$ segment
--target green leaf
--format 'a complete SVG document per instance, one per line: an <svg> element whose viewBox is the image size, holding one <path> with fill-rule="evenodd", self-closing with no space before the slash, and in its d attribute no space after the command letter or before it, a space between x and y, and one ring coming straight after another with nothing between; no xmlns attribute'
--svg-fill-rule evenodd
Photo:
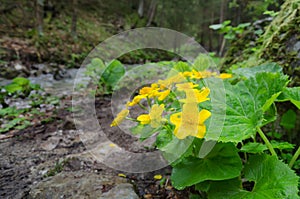
<svg viewBox="0 0 300 199"><path fill-rule="evenodd" d="M275 121L277 118L277 112L276 105L273 103L264 113L263 119L264 118L262 122L262 126L264 126L269 123ZM271 100L270 99L273 99L274 101L274 98L271 98L268 100L270 102Z"/></svg>
<svg viewBox="0 0 300 199"><path fill-rule="evenodd" d="M233 71L234 74L242 76L248 78L255 76L258 73L264 72L277 73L281 73L282 71L282 67L275 63L267 63L255 67L249 68L241 68L234 70Z"/></svg>
<svg viewBox="0 0 300 199"><path fill-rule="evenodd" d="M214 25L210 25L209 28L215 30L221 29L223 26L223 24L212 24Z"/></svg>
<svg viewBox="0 0 300 199"><path fill-rule="evenodd" d="M149 125L142 125L140 124L130 129L133 134L135 135L140 134L140 139L143 140L147 139L148 138L160 129L161 128L153 128Z"/></svg>
<svg viewBox="0 0 300 199"><path fill-rule="evenodd" d="M13 84L9 84L4 87L5 89L8 93L14 93L18 91L22 91L23 87L17 84L11 83Z"/></svg>
<svg viewBox="0 0 300 199"><path fill-rule="evenodd" d="M12 81L12 83L22 86L24 86L29 85L30 81L29 79L22 77L16 77L18 78L14 78Z"/></svg>
<svg viewBox="0 0 300 199"><path fill-rule="evenodd" d="M195 60L193 64L193 68L198 71L203 71L209 68L210 67L215 65L214 61L212 59L209 55L210 54L200 54Z"/></svg>
<svg viewBox="0 0 300 199"><path fill-rule="evenodd" d="M242 152L253 153L260 153L268 149L267 146L261 143L255 143L249 142L251 143L248 143L241 147L240 151Z"/></svg>
<svg viewBox="0 0 300 199"><path fill-rule="evenodd" d="M174 167L172 172L171 179L175 188L180 189L202 182L206 180L221 180L230 179L239 176L242 168L242 163L237 151L237 148L231 143L218 143L213 149L206 157L202 159L193 157L189 157L185 159Z"/></svg>
<svg viewBox="0 0 300 199"><path fill-rule="evenodd" d="M91 65L96 66L103 69L105 68L105 64L103 62L100 58L93 58L91 61Z"/></svg>
<svg viewBox="0 0 300 199"><path fill-rule="evenodd" d="M163 131L162 129L156 138L156 143L155 143L158 149L161 149L162 148L172 141L173 137L172 132L168 131L165 129L163 129Z"/></svg>
<svg viewBox="0 0 300 199"><path fill-rule="evenodd" d="M274 149L275 148L281 150L295 149L293 148L296 147L292 144L287 142L281 142L273 140L271 140L271 143Z"/></svg>
<svg viewBox="0 0 300 199"><path fill-rule="evenodd" d="M122 77L125 73L125 69L121 62L117 61L119 60L114 60L109 64L103 73L101 78L102 78L105 84L113 89L114 87L117 83Z"/></svg>
<svg viewBox="0 0 300 199"><path fill-rule="evenodd" d="M241 147L240 151L242 152L253 153L261 153L266 150L268 150L268 148L265 144L259 143L254 143L250 142ZM280 142L272 140L271 143L274 149L284 150L285 149L293 149L294 147L294 145L287 142Z"/></svg>
<svg viewBox="0 0 300 199"><path fill-rule="evenodd" d="M239 82L235 85L231 85L227 82L225 82L226 98L226 104L223 105L226 106L226 116L221 136L219 141L228 142L240 142L245 139L249 138L256 134L256 128L262 126L265 121L263 113L266 108L275 100L274 96L281 92L285 86L288 80L287 76L277 73L268 73L264 72L262 73L258 73L253 77Z"/></svg>
<svg viewBox="0 0 300 199"><path fill-rule="evenodd" d="M281 94L278 98L278 101L291 101L299 110L300 108L300 87L294 87L292 88L285 88Z"/></svg>
<svg viewBox="0 0 300 199"><path fill-rule="evenodd" d="M210 187L210 181L205 181L201 182L195 185L195 190L204 191L204 192L208 192L208 191Z"/></svg>
<svg viewBox="0 0 300 199"><path fill-rule="evenodd" d="M288 111L283 114L281 119L280 124L282 126L286 129L291 129L295 128L296 121L297 117L296 112L291 109L288 110Z"/></svg>
<svg viewBox="0 0 300 199"><path fill-rule="evenodd" d="M177 139L177 138L178 137L172 136L172 140L164 146L160 148L165 159L166 160L171 164L174 166L175 165L180 162L181 162L182 158L187 156L192 155L192 146L194 138L192 137L188 137L182 140L181 139Z"/></svg>
<svg viewBox="0 0 300 199"><path fill-rule="evenodd" d="M245 177L248 181L256 183L251 191L243 190L241 180L237 179L238 178L219 182L211 182L210 188L208 193L209 199L239 199L243 198L248 199L295 199L299 198L298 193L298 176L285 164L279 160L274 156L269 156L264 154L262 155L255 155L250 157L249 160L245 166Z"/></svg>
<svg viewBox="0 0 300 199"><path fill-rule="evenodd" d="M191 69L190 65L186 62L179 61L173 68L177 71L180 72L190 71Z"/></svg>

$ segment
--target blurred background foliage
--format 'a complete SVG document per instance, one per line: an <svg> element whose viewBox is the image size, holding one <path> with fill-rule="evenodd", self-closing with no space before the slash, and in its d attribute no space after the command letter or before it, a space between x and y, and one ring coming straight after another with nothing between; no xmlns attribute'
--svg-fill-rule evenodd
<svg viewBox="0 0 300 199"><path fill-rule="evenodd" d="M47 61L63 63L72 66L79 65L90 50L100 42L113 35L123 31L141 27L161 27L173 29L184 33L198 41L206 50L220 56L224 55L229 45L236 39L240 38L247 27L239 24L252 23L270 17L274 17L284 0L213 0L209 1L201 0L191 0L187 1L173 0L112 0L108 1L100 0L91 0L87 1L79 0L60 1L56 0L23 0L18 1L2 0L0 6L1 17L0 22L0 59L5 61L16 60L34 61L43 62ZM140 50L120 58L122 62L135 63L171 59L172 55L168 53L157 52L152 50ZM263 27L271 21L263 20ZM262 28L255 33L260 34L265 30Z"/></svg>

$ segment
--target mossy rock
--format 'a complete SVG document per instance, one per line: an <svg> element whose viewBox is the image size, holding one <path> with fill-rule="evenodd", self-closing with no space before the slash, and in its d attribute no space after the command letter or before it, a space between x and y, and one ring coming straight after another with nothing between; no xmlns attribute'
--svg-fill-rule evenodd
<svg viewBox="0 0 300 199"><path fill-rule="evenodd" d="M300 0L287 0L282 6L278 14L266 28L264 33L259 37L253 41L254 29L250 29L243 37L233 43L226 55L223 63L222 70L226 70L232 67L249 67L268 62L275 62L282 66L284 72L292 78L291 85L294 86L300 86L300 14Z"/></svg>

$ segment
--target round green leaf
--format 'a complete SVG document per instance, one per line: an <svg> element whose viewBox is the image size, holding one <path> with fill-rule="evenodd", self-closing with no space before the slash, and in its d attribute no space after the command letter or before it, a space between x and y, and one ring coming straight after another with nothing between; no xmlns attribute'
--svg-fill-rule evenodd
<svg viewBox="0 0 300 199"><path fill-rule="evenodd" d="M242 189L242 183L238 178L219 182L211 182L210 188L208 192L209 199L242 199L240 198L247 199L295 199L299 198L298 193L298 176L285 164L274 156L264 155L255 155L250 157L248 162L245 166L245 176L246 180L250 181L255 183L253 189L249 191Z"/></svg>
<svg viewBox="0 0 300 199"><path fill-rule="evenodd" d="M233 178L239 176L242 168L242 163L237 151L236 147L231 143L218 143L213 149L205 158L188 157L174 167L172 172L171 179L175 188L180 189L199 183L206 180L221 180Z"/></svg>

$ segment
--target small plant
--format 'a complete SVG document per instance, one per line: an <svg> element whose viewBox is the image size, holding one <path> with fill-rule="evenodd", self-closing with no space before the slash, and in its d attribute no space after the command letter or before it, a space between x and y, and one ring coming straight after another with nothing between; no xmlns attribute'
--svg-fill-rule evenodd
<svg viewBox="0 0 300 199"><path fill-rule="evenodd" d="M41 87L37 84L34 84L30 83L30 80L26 78L20 77L16 77L18 78L14 78L11 83L5 86L4 87L4 88L6 92L3 93L7 94L20 96L25 97L26 97L29 95L32 90L39 90L40 88Z"/></svg>
<svg viewBox="0 0 300 199"><path fill-rule="evenodd" d="M300 153L300 147L292 157L284 158L283 150L293 150L294 146L287 142L270 141L261 128L275 121L277 116L275 102L290 101L300 109L300 87L288 88L288 77L282 73L280 66L272 64L234 70L232 74L218 74L208 71L197 71L194 66L184 67L174 66L178 70L166 79L154 83L139 90L138 95L133 98L112 122L111 126L118 126L125 118L138 124L131 128L132 133L140 136L141 141L156 135L155 147L162 152L166 160L170 162L173 168L171 178L173 186L179 190L193 185L200 193L212 198L298 198L298 182L299 178L292 169ZM207 87L207 82L219 82L223 78L224 90L224 95L218 94L223 90L218 87ZM142 111L138 117L130 118L132 106L140 106ZM203 152L202 148L207 148L207 143L216 143L211 150ZM221 129L217 125L219 121L225 121ZM282 120L282 124L292 127ZM289 158L290 162L282 162Z"/></svg>
<svg viewBox="0 0 300 199"><path fill-rule="evenodd" d="M59 173L63 171L64 167L69 160L67 159L65 159L61 161L57 161L54 166L54 168L49 169L49 171L43 176L45 177L49 177L54 176Z"/></svg>
<svg viewBox="0 0 300 199"><path fill-rule="evenodd" d="M246 28L250 26L250 23L242 23L235 27L230 25L231 23L231 21L229 20L227 20L220 24L214 24L209 26L210 28L214 30L218 30L220 32L218 33L224 34L224 38L228 40L233 40L237 38L237 36L241 35L244 31Z"/></svg>
<svg viewBox="0 0 300 199"><path fill-rule="evenodd" d="M33 84L26 78L20 77L16 77L18 78L13 79L11 83L6 85L1 88L0 99L1 104L3 109L0 109L0 114L1 118L0 123L1 124L0 129L0 133L5 133L11 130L21 130L33 125L34 124L33 120L37 121L37 117L39 117L43 123L47 122L52 120L52 118L46 116L46 119L44 113L40 111L41 104L51 104L55 106L59 104L59 99L56 97L48 95L41 95L38 93L41 89L39 85ZM29 101L30 108L18 108L15 106L11 106L5 102L9 98L16 100L23 100L25 99Z"/></svg>
<svg viewBox="0 0 300 199"><path fill-rule="evenodd" d="M87 69L85 74L91 78L93 84L97 86L97 89L96 94L111 94L117 83L120 79L125 73L125 69L123 65L118 60L114 60L112 61L106 66L101 59L97 58L93 58L95 59L92 59L90 64L87 65Z"/></svg>

